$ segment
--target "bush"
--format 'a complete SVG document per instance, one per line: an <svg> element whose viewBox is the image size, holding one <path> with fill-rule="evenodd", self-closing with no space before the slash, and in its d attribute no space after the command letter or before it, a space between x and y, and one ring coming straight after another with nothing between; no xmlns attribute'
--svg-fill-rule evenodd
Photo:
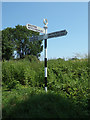
<svg viewBox="0 0 90 120"><path fill-rule="evenodd" d="M25 55L23 59L25 60L29 60L31 62L39 62L39 60L36 56L32 55L26 55L26 57Z"/></svg>
<svg viewBox="0 0 90 120"><path fill-rule="evenodd" d="M78 106L78 110L82 112L83 115L83 110L85 114L87 114L86 110L88 106L88 77L89 79L88 70L88 62L86 59L80 60L73 60L75 61L69 60L67 61L60 59L56 60L49 60L47 66L48 64L48 75L47 82L48 91L50 91L54 92L58 94L63 94L64 97L69 98L75 105L77 109ZM20 89L18 88L22 86L32 89L34 89L34 87L36 92L39 88L41 91L44 90L45 83L44 76L44 62L32 61L31 63L29 60L23 59L24 60L12 61L4 61L2 64L2 75L3 87L10 90L14 88L16 89ZM32 92L31 94L33 94Z"/></svg>
<svg viewBox="0 0 90 120"><path fill-rule="evenodd" d="M83 61L78 60L74 61L66 61L59 59L57 60L49 60L48 63L48 86L51 90L52 89L56 90L61 89L59 90L64 89L64 84L68 84L66 85L71 87L70 88L76 87L78 88L82 88L86 90L86 89L88 85L88 62L83 60ZM36 61L31 62L27 60L26 61L26 57L24 60L15 61L8 61L3 62L2 67L2 77L4 85L6 84L8 87L12 86L14 86L10 88L13 88L18 82L18 84L34 86L39 87L44 86L44 63ZM30 58L31 60L31 57ZM32 58L33 60L33 57Z"/></svg>
<svg viewBox="0 0 90 120"><path fill-rule="evenodd" d="M30 85L31 87L34 86L39 86L37 87L41 86L41 82L43 78L43 72L42 74L43 70L42 71L41 66L42 68L44 67L39 64L41 63L35 62L36 61L31 62L27 60L23 59L24 60L14 61L16 60L12 61L10 61L6 62L8 61L3 62L2 67L2 79L4 87L5 85L10 89L14 88L17 84L26 85Z"/></svg>

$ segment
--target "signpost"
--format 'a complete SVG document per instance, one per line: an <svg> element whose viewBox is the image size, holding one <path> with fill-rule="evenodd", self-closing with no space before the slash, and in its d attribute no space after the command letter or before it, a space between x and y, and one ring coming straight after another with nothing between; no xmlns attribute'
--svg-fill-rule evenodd
<svg viewBox="0 0 90 120"><path fill-rule="evenodd" d="M30 41L31 42L35 41L44 40L44 43L45 47L44 45L45 49L45 58L44 56L45 62L45 90L47 93L47 39L53 38L54 37L58 37L62 36L67 35L67 31L66 30L58 31L50 33L47 34L47 27L48 29L47 25L48 23L47 19L44 19L43 22L45 24L44 28L41 28L37 26L29 24L26 25L27 29L37 32L44 33L44 35L35 36L31 37L29 37Z"/></svg>
<svg viewBox="0 0 90 120"><path fill-rule="evenodd" d="M48 36L48 38L59 37L59 36L63 36L67 34L67 31L65 30L61 30L63 31L59 31L47 34Z"/></svg>
<svg viewBox="0 0 90 120"><path fill-rule="evenodd" d="M29 24L26 25L27 29L37 32L44 33L45 33L45 32L44 28L41 28L37 26Z"/></svg>
<svg viewBox="0 0 90 120"><path fill-rule="evenodd" d="M42 40L44 39L44 35L41 35L37 36L29 37L30 42Z"/></svg>
<svg viewBox="0 0 90 120"><path fill-rule="evenodd" d="M44 43L45 47L44 45L45 49L45 58L44 56L45 62L45 90L47 93L47 39L46 37ZM44 19L43 22L45 25L44 27L45 31L45 35L43 36L46 36L47 32L47 27L48 29L47 25L48 23L47 19Z"/></svg>
<svg viewBox="0 0 90 120"><path fill-rule="evenodd" d="M50 39L50 38L62 36L67 35L67 31L66 30L62 30L62 31L53 32L48 34L36 36L30 37L30 41L32 42L33 41L37 41L45 39Z"/></svg>

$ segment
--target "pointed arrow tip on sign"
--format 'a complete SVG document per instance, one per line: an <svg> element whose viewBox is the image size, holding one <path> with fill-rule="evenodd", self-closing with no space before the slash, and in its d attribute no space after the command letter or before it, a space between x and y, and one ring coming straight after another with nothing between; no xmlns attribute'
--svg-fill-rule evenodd
<svg viewBox="0 0 90 120"><path fill-rule="evenodd" d="M66 35L68 33L65 29Z"/></svg>

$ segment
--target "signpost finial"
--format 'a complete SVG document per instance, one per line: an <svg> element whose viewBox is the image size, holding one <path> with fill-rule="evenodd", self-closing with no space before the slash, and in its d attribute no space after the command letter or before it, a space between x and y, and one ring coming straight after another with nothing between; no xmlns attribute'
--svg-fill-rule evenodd
<svg viewBox="0 0 90 120"><path fill-rule="evenodd" d="M48 21L49 20L45 19L44 18L43 22L47 27L48 22Z"/></svg>

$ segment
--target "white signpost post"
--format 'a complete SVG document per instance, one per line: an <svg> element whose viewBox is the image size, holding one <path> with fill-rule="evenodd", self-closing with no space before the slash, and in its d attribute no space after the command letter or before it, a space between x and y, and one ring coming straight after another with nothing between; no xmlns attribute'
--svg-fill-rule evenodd
<svg viewBox="0 0 90 120"><path fill-rule="evenodd" d="M58 31L50 33L47 34L47 27L48 29L47 25L48 23L47 19L44 19L43 22L45 24L44 28L41 28L37 26L29 24L26 25L27 29L37 32L44 33L44 35L35 36L31 37L29 37L30 41L30 42L42 40L45 40L45 44L44 42L45 46L44 45L45 48L45 59L44 57L45 61L45 90L47 93L47 39L49 39L54 37L58 37L62 36L67 35L67 31L66 30Z"/></svg>

